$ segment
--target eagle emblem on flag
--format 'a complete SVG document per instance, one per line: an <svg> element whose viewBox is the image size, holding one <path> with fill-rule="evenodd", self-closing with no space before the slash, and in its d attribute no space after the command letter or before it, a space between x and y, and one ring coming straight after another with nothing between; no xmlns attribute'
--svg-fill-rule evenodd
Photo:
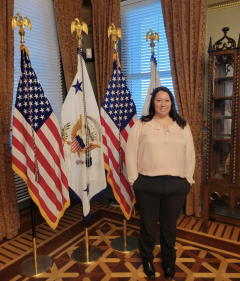
<svg viewBox="0 0 240 281"><path fill-rule="evenodd" d="M101 129L100 125L95 118L88 115L87 118L88 122L87 125L87 129L83 124L83 118L82 113L79 118L73 127L70 134L71 134L71 141L68 140L68 132L67 132L70 128L69 123L65 124L62 131L62 138L63 142L67 144L69 146L64 146L64 151L65 157L69 158L69 159L73 158L73 154L77 153L78 157L79 157L79 161L75 162L78 164L84 164L85 162L81 158L81 153L86 154L87 147L86 144L86 131L88 131L89 135L89 147L90 151L101 147Z"/></svg>

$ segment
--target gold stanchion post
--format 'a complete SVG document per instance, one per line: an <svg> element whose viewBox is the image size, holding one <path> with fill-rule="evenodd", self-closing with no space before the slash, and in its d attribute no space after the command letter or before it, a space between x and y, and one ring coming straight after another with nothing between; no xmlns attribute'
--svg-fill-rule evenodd
<svg viewBox="0 0 240 281"><path fill-rule="evenodd" d="M85 247L79 247L73 251L72 255L72 259L77 262L89 264L96 261L97 260L102 256L102 251L100 247L93 245L89 245L89 240L87 223L85 223ZM82 31L84 31L87 35L88 33L88 28L86 23L84 22L80 23L79 19L75 17L75 19L71 24L71 32L72 34L75 30L78 41L79 48L82 44Z"/></svg>

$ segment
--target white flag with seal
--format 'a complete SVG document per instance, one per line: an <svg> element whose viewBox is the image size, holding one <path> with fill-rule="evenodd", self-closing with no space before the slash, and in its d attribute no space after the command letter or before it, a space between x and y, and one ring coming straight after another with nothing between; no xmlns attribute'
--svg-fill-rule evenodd
<svg viewBox="0 0 240 281"><path fill-rule="evenodd" d="M66 168L70 195L83 206L83 212L84 220L87 221L90 217L90 204L101 197L106 190L107 185L103 157L103 152L101 128L99 111L90 80L87 71L83 57L83 51L81 47L78 50L78 70L64 103L62 109L61 119L62 123L62 132L63 148L65 156Z"/></svg>

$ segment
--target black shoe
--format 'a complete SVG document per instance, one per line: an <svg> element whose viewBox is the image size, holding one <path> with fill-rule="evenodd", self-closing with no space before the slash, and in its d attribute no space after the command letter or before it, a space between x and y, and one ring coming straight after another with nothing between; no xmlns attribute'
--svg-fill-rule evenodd
<svg viewBox="0 0 240 281"><path fill-rule="evenodd" d="M168 280L172 280L174 278L175 272L174 268L164 268L164 275L167 281Z"/></svg>
<svg viewBox="0 0 240 281"><path fill-rule="evenodd" d="M143 262L143 266L144 272L150 279L155 279L155 270L153 266L152 262Z"/></svg>

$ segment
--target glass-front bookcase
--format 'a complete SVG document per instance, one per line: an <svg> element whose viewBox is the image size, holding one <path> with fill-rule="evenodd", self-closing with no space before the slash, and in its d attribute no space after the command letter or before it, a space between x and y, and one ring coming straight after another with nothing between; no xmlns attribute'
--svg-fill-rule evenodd
<svg viewBox="0 0 240 281"><path fill-rule="evenodd" d="M230 218L218 215L214 213L215 205L215 201L224 202L233 211L240 203L240 183L239 178L240 174L238 170L240 167L239 163L240 139L238 135L239 131L238 129L240 117L239 110L240 59L240 39L237 46L235 40L227 36L229 29L226 27L222 29L224 36L213 45L210 37L208 53L209 51L208 95L207 130L206 172L204 186L204 194L203 231L208 231L208 221L210 217L218 221L227 222Z"/></svg>

